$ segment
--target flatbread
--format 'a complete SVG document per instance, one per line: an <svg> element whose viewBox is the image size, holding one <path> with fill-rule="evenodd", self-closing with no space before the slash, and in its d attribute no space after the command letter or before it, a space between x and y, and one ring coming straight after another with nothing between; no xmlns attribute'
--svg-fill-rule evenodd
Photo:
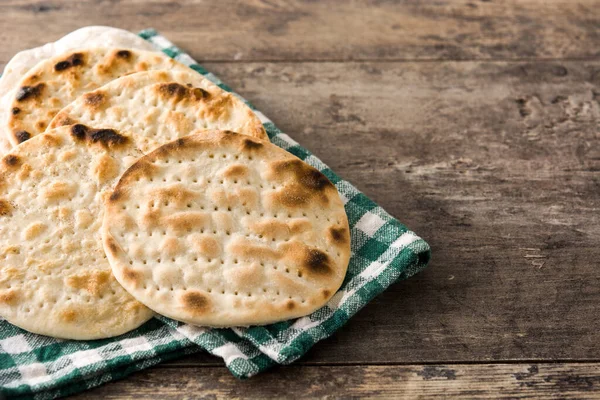
<svg viewBox="0 0 600 400"><path fill-rule="evenodd" d="M114 278L102 247L100 230L102 221L104 196L124 169L138 154L130 139L112 130L94 130L79 126L61 128L35 137L15 148L0 160L0 315L11 323L31 332L61 338L86 340L104 338L119 335L137 327L150 318L154 314L127 293Z"/></svg>
<svg viewBox="0 0 600 400"><path fill-rule="evenodd" d="M163 54L151 51L104 47L73 50L41 62L27 72L19 83L18 88L8 106L9 114L7 121L7 130L10 142L15 146L44 131L52 119L59 111L84 93L94 90L119 77L146 70L177 70L193 72L193 70Z"/></svg>
<svg viewBox="0 0 600 400"><path fill-rule="evenodd" d="M0 78L0 155L10 149L12 145L8 140L8 134L2 131L8 117L6 102L10 102L11 95L26 72L40 62L76 48L101 46L127 48L150 51L155 50L151 44L137 35L122 29L102 26L89 26L72 32L55 42L48 43L43 46L22 51L18 53L7 63Z"/></svg>
<svg viewBox="0 0 600 400"><path fill-rule="evenodd" d="M104 248L117 280L138 300L162 315L196 325L219 327L265 324L306 315L323 306L339 288L346 273L350 252L349 227L343 204L335 187L322 173L273 144L231 132L206 131L170 142L141 158L125 172L107 201L103 227Z"/></svg>
<svg viewBox="0 0 600 400"><path fill-rule="evenodd" d="M12 147L11 143L10 142L7 137L3 134L1 130L0 131L0 156L7 153Z"/></svg>
<svg viewBox="0 0 600 400"><path fill-rule="evenodd" d="M196 129L219 129L230 130L263 139L268 139L262 124L257 116L238 98L224 91L196 72L174 71L150 71L143 73L133 74L113 81L98 89L82 96L60 112L50 124L50 128L78 123L94 127L111 128L140 137L139 148L146 153L167 142L186 135Z"/></svg>

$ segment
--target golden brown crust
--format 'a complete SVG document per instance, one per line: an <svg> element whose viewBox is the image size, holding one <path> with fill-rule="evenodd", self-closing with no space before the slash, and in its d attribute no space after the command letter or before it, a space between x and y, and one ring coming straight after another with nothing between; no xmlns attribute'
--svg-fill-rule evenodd
<svg viewBox="0 0 600 400"><path fill-rule="evenodd" d="M88 135L82 140L73 135L70 127L63 127L53 131L39 135L13 149L0 163L0 217L2 221L2 234L0 238L0 252L3 262L0 268L0 315L10 322L31 332L69 339L95 339L119 335L137 327L152 316L152 312L140 304L123 289L114 278L102 247L101 226L103 189L112 187L115 179L124 168L123 159L137 152L126 145L112 146L93 141L93 135Z"/></svg>
<svg viewBox="0 0 600 400"><path fill-rule="evenodd" d="M208 297L201 293L197 291L186 291L181 297L182 304L185 312L191 315L201 315L207 313L210 309L210 301Z"/></svg>
<svg viewBox="0 0 600 400"><path fill-rule="evenodd" d="M3 199L0 199L0 216L5 216L10 214L13 208L11 204L7 200Z"/></svg>
<svg viewBox="0 0 600 400"><path fill-rule="evenodd" d="M196 88L175 82L163 83L156 85L153 89L157 95L167 100L170 100L175 102L179 102L183 100L194 101L200 101L203 99L207 99L211 96L209 92L201 88Z"/></svg>
<svg viewBox="0 0 600 400"><path fill-rule="evenodd" d="M267 134L258 117L239 99L221 89L194 71L170 70L172 71L151 71L124 76L109 83L80 97L59 112L50 123L50 128L80 123L90 127L109 129L117 129L136 141L135 145L146 154L161 145L200 129L218 129L235 131L249 136L246 140L239 143L240 151L247 154L260 151L261 143L252 138L268 140Z"/></svg>
<svg viewBox="0 0 600 400"><path fill-rule="evenodd" d="M47 224L39 222L34 222L27 227L23 233L23 238L26 240L31 240L37 237L44 231L47 229Z"/></svg>
<svg viewBox="0 0 600 400"><path fill-rule="evenodd" d="M107 98L101 91L89 92L119 77L150 69L171 69L188 70L188 68L159 53L148 51L127 49L94 48L83 50L73 51L45 60L34 67L21 79L14 97L9 106L10 111L5 122L10 141L14 145L24 142L44 131L58 112L82 94L82 102L88 110L97 113L102 112L107 105ZM53 127L72 124L69 118L63 115L54 120Z"/></svg>
<svg viewBox="0 0 600 400"><path fill-rule="evenodd" d="M102 110L107 104L107 96L102 90L97 90L91 93L87 93L82 96L84 106L93 112L97 112Z"/></svg>
<svg viewBox="0 0 600 400"><path fill-rule="evenodd" d="M226 326L263 324L308 314L326 303L341 284L345 275L350 252L349 228L343 205L336 189L322 173L268 142L227 131L203 131L165 144L139 160L122 175L108 202L102 237L116 240L124 251L107 251L115 276L126 289L140 301L164 316L199 325ZM127 229L120 221L131 217L133 221ZM137 273L130 277L133 268Z"/></svg>
<svg viewBox="0 0 600 400"><path fill-rule="evenodd" d="M20 166L21 162L20 157L14 154L9 154L5 156L4 156L2 160L2 163L9 169L14 169Z"/></svg>
<svg viewBox="0 0 600 400"><path fill-rule="evenodd" d="M111 286L108 285L111 278L112 280L112 275L110 271L93 271L91 272L85 272L78 275L71 276L66 279L66 284L75 289L85 289L89 293L96 296L105 291Z"/></svg>
<svg viewBox="0 0 600 400"><path fill-rule="evenodd" d="M15 304L17 302L18 298L18 292L15 290L10 290L6 291L0 292L0 303L3 303L10 306Z"/></svg>

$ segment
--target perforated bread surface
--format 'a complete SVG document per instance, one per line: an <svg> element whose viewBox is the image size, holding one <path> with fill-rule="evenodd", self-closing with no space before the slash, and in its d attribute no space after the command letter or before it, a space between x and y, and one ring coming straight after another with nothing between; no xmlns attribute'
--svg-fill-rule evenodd
<svg viewBox="0 0 600 400"><path fill-rule="evenodd" d="M103 228L104 247L117 280L138 300L159 313L178 320L198 325L218 327L264 324L306 315L323 306L339 288L346 273L350 252L349 227L343 204L335 187L322 173L271 143L231 132L206 131L176 140L141 158L125 172L107 202Z"/></svg>
<svg viewBox="0 0 600 400"><path fill-rule="evenodd" d="M118 48L91 48L87 49L72 50L39 63L23 76L11 98L5 105L9 113L6 130L9 134L9 139L14 146L46 130L51 121L59 111L80 96L122 76L149 70L173 70L192 71L191 69L158 52Z"/></svg>
<svg viewBox="0 0 600 400"><path fill-rule="evenodd" d="M224 91L195 71L152 71L134 74L115 80L100 88L82 96L64 109L54 118L50 127L80 123L94 127L113 128L125 133L139 137L138 147L146 153L165 143L188 134L196 129L214 129L229 130L255 137L268 140L266 133L260 120L244 102L231 94Z"/></svg>
<svg viewBox="0 0 600 400"><path fill-rule="evenodd" d="M16 147L0 160L0 315L15 325L35 333L67 339L96 339L119 335L137 327L150 318L153 313L127 293L115 279L103 250L100 230L102 222L104 196L125 169L140 153L130 146L130 140L115 131L105 130L98 131L80 126L62 128L39 135Z"/></svg>

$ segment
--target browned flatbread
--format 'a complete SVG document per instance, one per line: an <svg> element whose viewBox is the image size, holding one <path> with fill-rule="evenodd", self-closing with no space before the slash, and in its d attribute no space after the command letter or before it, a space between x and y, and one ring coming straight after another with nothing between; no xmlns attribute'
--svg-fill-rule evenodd
<svg viewBox="0 0 600 400"><path fill-rule="evenodd" d="M264 139L268 138L260 120L240 99L224 91L195 71L152 71L130 75L113 81L98 89L83 95L60 112L51 123L51 127L79 123L98 128L112 128L138 138L137 146L146 153L167 142L186 135L197 129L224 129Z"/></svg>
<svg viewBox="0 0 600 400"><path fill-rule="evenodd" d="M119 335L137 327L150 318L154 314L127 293L114 278L102 247L100 230L103 212L103 197L120 175L129 159L139 155L130 139L113 130L95 130L80 126L62 128L35 137L11 150L0 162L0 315L12 323L31 332L62 338L86 340L104 338Z"/></svg>
<svg viewBox="0 0 600 400"><path fill-rule="evenodd" d="M343 204L335 187L322 173L269 142L226 131L205 131L167 143L140 159L125 172L107 202L103 228L104 247L116 278L135 298L160 314L192 324L219 327L264 324L306 315L324 305L339 288L345 276L350 254L349 227Z"/></svg>
<svg viewBox="0 0 600 400"><path fill-rule="evenodd" d="M46 130L50 122L59 111L80 96L122 76L148 70L167 70L194 71L161 53L141 50L112 48L93 48L70 51L39 63L23 76L11 100L6 102L9 112L7 123L8 140L15 146Z"/></svg>
<svg viewBox="0 0 600 400"><path fill-rule="evenodd" d="M14 98L15 89L24 75L40 62L74 49L85 47L91 48L100 46L107 47L114 47L122 49L154 50L152 44L133 33L120 29L102 26L88 26L72 32L55 42L48 43L40 47L24 50L16 54L5 66L0 79L0 155L8 152L13 146L9 140L9 132L5 132L7 128L7 120L12 110L9 106Z"/></svg>

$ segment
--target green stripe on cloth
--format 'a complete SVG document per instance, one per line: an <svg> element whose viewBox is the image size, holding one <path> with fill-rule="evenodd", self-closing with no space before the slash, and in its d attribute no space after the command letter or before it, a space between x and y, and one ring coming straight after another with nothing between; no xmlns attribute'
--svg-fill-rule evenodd
<svg viewBox="0 0 600 400"><path fill-rule="evenodd" d="M118 379L136 371L183 354L196 352L200 349L182 335L160 321L153 319L134 331L114 338L91 341L75 341L55 339L29 333L4 321L0 321L0 330L2 334L0 341L0 382L2 393L9 397L36 398L53 398L84 390L109 380Z"/></svg>
<svg viewBox="0 0 600 400"><path fill-rule="evenodd" d="M0 384L2 393L8 396L23 399L50 399L76 393L125 376L163 361L202 350L222 358L233 375L243 380L278 364L289 364L302 356L317 342L335 333L359 310L393 283L411 276L427 266L430 255L430 246L349 183L338 176L320 160L280 130L267 118L242 98L254 111L263 123L271 141L324 173L336 186L344 202L351 229L351 246L352 252L347 275L340 289L325 306L306 317L259 327L224 329L211 329L196 327L161 317L155 318L134 331L116 338L84 342L60 340L28 333L0 319ZM187 65L228 92L232 90L172 43L152 29L141 31L140 36L171 57Z"/></svg>

